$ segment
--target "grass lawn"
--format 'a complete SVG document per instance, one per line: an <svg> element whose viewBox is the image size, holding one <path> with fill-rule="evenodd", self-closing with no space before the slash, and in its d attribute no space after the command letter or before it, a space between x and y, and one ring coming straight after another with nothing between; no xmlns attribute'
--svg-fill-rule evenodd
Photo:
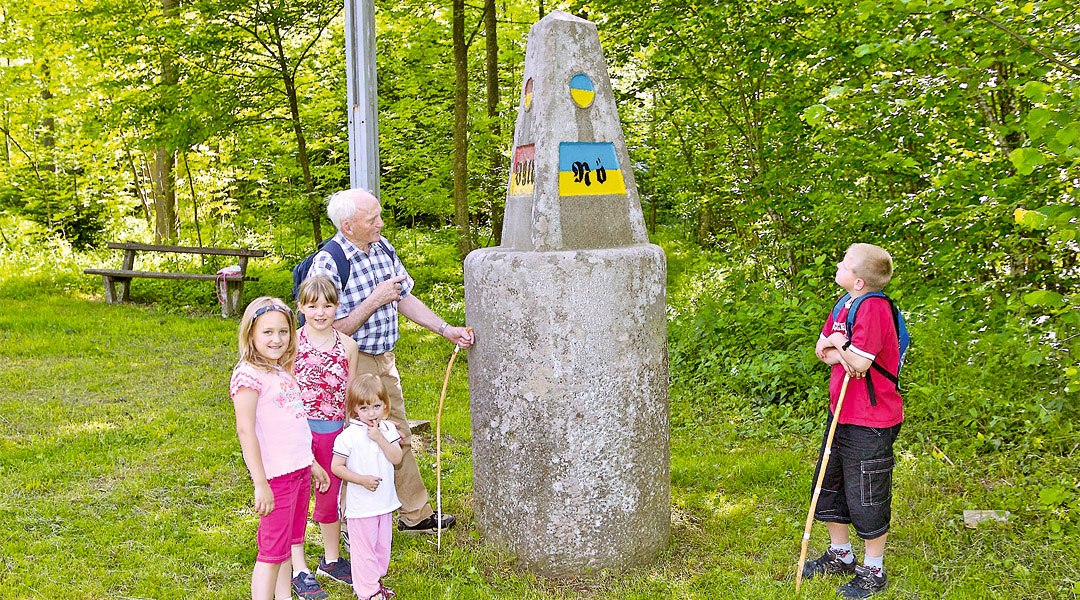
<svg viewBox="0 0 1080 600"><path fill-rule="evenodd" d="M236 437L226 384L236 356L235 320L44 294L11 297L0 294L0 598L245 598L255 551L251 488ZM746 426L711 402L672 391L672 544L655 565L620 574L604 573L573 581L545 581L515 568L512 557L484 545L471 528L471 460L466 365L459 356L444 415L444 508L459 516L459 527L445 537L439 554L432 539L395 536L388 582L404 600L435 598L795 598L793 571L808 503L817 426L771 438L742 435ZM1080 598L1080 544L1074 539L1051 540L1030 515L1020 515L1010 523L966 530L958 521L963 508L993 508L994 489L1012 478L1008 460L992 466L959 462L953 467L901 434L894 499L894 521L885 563L893 583L885 598ZM398 352L410 417L432 420L450 347L435 336L410 324L404 328ZM434 494L434 438L429 433L417 441L422 471ZM802 598L832 598L839 581L811 581L804 586ZM816 525L810 553L815 557L828 543L824 527ZM321 554L313 525L308 530L309 557ZM348 588L329 583L331 598L353 598Z"/></svg>

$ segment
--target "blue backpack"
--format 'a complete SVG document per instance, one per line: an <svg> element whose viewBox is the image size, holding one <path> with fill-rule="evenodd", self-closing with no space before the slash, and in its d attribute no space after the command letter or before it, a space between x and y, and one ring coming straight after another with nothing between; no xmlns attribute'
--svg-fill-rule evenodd
<svg viewBox="0 0 1080 600"><path fill-rule="evenodd" d="M877 297L885 299L889 304L893 318L895 329L898 335L899 353L899 361L896 374L892 373L875 361L871 364L873 368L895 385L898 394L900 390L900 373L904 364L906 353L910 343L910 338L903 315L895 305L891 299L882 292L878 291L865 294L856 298L853 302L847 314L846 321L846 334L849 340L844 349L850 344L850 339L859 306L868 298ZM847 293L837 301L832 311L832 317L835 322L844 305L851 299L851 295ZM876 407L876 399L871 377L866 377L867 384L871 405Z"/></svg>
<svg viewBox="0 0 1080 600"><path fill-rule="evenodd" d="M342 248L337 242L331 238L322 241L319 245L319 250L308 256L293 268L292 272L293 284L292 298L294 303L298 297L299 287L307 277L315 256L321 251L326 250L335 262L341 283L341 289L345 289L351 274L351 268ZM297 312L297 326L303 326L305 322L304 314Z"/></svg>

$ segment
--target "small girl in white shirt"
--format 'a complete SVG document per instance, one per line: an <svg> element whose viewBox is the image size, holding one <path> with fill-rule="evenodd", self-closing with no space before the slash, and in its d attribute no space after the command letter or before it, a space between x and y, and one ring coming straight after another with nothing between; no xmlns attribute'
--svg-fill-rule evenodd
<svg viewBox="0 0 1080 600"><path fill-rule="evenodd" d="M400 463L403 453L400 443L401 437L395 425L389 421L390 409L388 394L379 377L372 374L360 374L351 381L347 387L345 412L350 424L336 438L333 449L332 473L347 483L346 491L345 514L348 529L354 591L361 600L388 600L396 596L394 591L382 584L381 578L386 575L389 565L392 531L392 512L401 506L396 494L394 480L394 465Z"/></svg>

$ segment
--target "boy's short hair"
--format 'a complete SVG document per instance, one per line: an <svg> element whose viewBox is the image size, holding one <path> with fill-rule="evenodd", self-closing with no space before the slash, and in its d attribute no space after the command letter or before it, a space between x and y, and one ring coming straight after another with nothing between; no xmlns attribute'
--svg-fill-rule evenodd
<svg viewBox="0 0 1080 600"><path fill-rule="evenodd" d="M890 282L893 272L893 262L889 253L881 247L872 244L862 243L855 243L850 246L847 251L854 259L853 274L857 277L863 279L869 291L873 292L882 290Z"/></svg>
<svg viewBox="0 0 1080 600"><path fill-rule="evenodd" d="M302 282L297 293L297 307L316 301L320 298L323 298L332 304L339 304L338 291L332 280L329 277L322 275L317 276L309 277Z"/></svg>
<svg viewBox="0 0 1080 600"><path fill-rule="evenodd" d="M385 414L384 419L390 417L390 400L386 389L379 376L369 373L362 373L353 378L347 385L345 409L346 418L354 418L357 414L358 407L370 404L374 404L376 400L383 402Z"/></svg>

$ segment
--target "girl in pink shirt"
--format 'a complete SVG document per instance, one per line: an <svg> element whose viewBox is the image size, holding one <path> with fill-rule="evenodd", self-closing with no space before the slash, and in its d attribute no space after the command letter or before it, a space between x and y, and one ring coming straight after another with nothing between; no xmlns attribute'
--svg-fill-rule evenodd
<svg viewBox="0 0 1080 600"><path fill-rule="evenodd" d="M294 321L290 310L280 299L261 296L249 304L240 322L238 340L240 359L232 373L230 391L236 416L236 427L245 462L254 484L254 507L260 518L257 536L258 551L251 579L252 600L286 599L291 597L290 568L279 568L290 560L293 546L302 545L312 476L318 489L324 490L330 485L326 471L313 462L310 431L305 421L301 394L292 374L297 345Z"/></svg>

